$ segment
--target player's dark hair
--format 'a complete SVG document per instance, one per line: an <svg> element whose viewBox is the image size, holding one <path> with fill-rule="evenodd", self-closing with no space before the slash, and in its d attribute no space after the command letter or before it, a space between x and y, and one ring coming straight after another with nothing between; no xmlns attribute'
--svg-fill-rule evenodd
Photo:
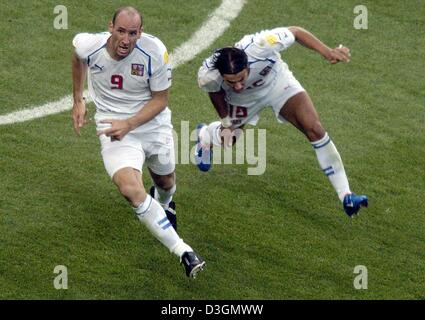
<svg viewBox="0 0 425 320"><path fill-rule="evenodd" d="M213 56L212 63L213 67L219 71L221 75L226 74L236 74L247 68L248 64L248 59L246 54L243 50L233 47L227 47L216 50Z"/></svg>
<svg viewBox="0 0 425 320"><path fill-rule="evenodd" d="M141 26L143 26L143 20L142 16L138 10L133 7L129 6L124 6L119 8L118 8L115 12L112 19L113 26L115 23L116 19L121 12L126 11L139 15L141 23Z"/></svg>

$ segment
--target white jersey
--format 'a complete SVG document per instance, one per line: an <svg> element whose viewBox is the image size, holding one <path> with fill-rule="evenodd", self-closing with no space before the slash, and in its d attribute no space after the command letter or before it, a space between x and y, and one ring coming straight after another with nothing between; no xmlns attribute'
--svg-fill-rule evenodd
<svg viewBox="0 0 425 320"><path fill-rule="evenodd" d="M152 97L152 91L161 91L167 89L171 86L171 66L168 60L168 54L165 46L159 39L143 32L133 50L128 56L119 61L112 59L106 49L107 41L111 34L107 32L93 34L87 33L77 34L73 39L76 55L88 65L88 86L90 94L96 106L96 121L114 118L122 119L130 117L138 112ZM166 123L171 127L171 112L168 107L149 122L141 126L146 129Z"/></svg>
<svg viewBox="0 0 425 320"><path fill-rule="evenodd" d="M235 47L244 50L248 57L249 75L246 81L244 90L238 93L234 92L232 88L225 83L218 70L212 67L212 63L213 55L205 60L199 70L198 75L198 83L200 88L208 92L217 92L223 89L226 93L226 101L233 106L242 106L249 108L258 104L258 102L268 95L273 88L278 76L286 73L291 74L286 63L281 60L280 52L291 46L294 42L295 38L291 31L287 28L277 28L270 30L265 30L258 33L244 36L240 41L235 44Z"/></svg>

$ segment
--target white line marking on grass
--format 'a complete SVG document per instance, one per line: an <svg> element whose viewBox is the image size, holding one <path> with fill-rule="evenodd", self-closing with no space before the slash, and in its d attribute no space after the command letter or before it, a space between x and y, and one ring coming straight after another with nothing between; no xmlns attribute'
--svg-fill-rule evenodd
<svg viewBox="0 0 425 320"><path fill-rule="evenodd" d="M72 109L73 98L72 100L72 95L68 95L59 100L47 103L41 106L36 107L32 107L0 116L0 125L10 124L28 121L34 119L58 113ZM88 91L84 91L84 96L87 96ZM87 102L90 99L86 99Z"/></svg>
<svg viewBox="0 0 425 320"><path fill-rule="evenodd" d="M204 50L221 35L223 34L226 29L230 26L230 22L239 15L240 12L245 3L245 0L224 0L220 6L211 14L209 19L203 24L199 30L194 33L190 39L174 50L171 56L174 67L183 64L192 59L199 53Z"/></svg>
<svg viewBox="0 0 425 320"><path fill-rule="evenodd" d="M185 42L180 46L176 48L170 56L174 69L192 59L203 50L213 43L229 27L232 20L237 17L245 4L247 0L223 0L221 4L192 36L189 40ZM23 122L69 110L72 108L72 95L68 95L56 101L50 102L38 107L32 107L0 116L0 125ZM91 101L87 89L83 92L87 102Z"/></svg>

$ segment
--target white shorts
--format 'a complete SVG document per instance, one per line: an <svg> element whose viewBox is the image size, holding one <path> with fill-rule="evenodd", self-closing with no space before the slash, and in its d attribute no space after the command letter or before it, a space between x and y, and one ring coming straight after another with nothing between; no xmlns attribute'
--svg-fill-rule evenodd
<svg viewBox="0 0 425 320"><path fill-rule="evenodd" d="M148 168L158 175L167 175L173 173L175 169L175 160L174 143L172 129L168 126L164 126L154 132L148 132L137 129L131 131L120 141L111 141L111 137L108 137L104 134L99 137L101 144L101 152L105 168L111 178L119 170L126 167L130 167L142 172L142 168L145 160Z"/></svg>
<svg viewBox="0 0 425 320"><path fill-rule="evenodd" d="M239 115L247 115L244 117L233 117L231 120L235 127L239 127L245 124L249 124L256 125L259 120L259 114L264 108L268 107L272 108L278 121L282 123L286 121L279 113L288 99L301 92L306 91L299 82L293 75L291 71L288 70L278 74L273 86L269 91L269 93L262 98L252 101L246 107L244 111L239 112ZM237 111L235 115L238 115Z"/></svg>

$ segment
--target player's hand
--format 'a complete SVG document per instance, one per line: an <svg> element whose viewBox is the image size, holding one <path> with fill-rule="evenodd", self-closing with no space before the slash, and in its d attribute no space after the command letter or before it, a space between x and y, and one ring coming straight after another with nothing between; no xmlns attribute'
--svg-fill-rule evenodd
<svg viewBox="0 0 425 320"><path fill-rule="evenodd" d="M232 127L224 128L222 125L221 130L221 135L222 145L223 145L225 149L230 149L235 144L237 140L240 136L243 129L243 126L239 127L235 127L231 126Z"/></svg>
<svg viewBox="0 0 425 320"><path fill-rule="evenodd" d="M75 133L79 136L80 136L80 128L84 126L87 122L86 118L87 112L87 111L84 98L79 101L74 101L73 106L72 113L73 125Z"/></svg>
<svg viewBox="0 0 425 320"><path fill-rule="evenodd" d="M131 129L130 123L126 120L116 120L110 119L112 120L103 120L99 122L105 124L110 124L110 128L108 128L104 130L98 131L97 134L99 136L103 134L104 134L109 137L111 137L111 140L122 140L124 137Z"/></svg>
<svg viewBox="0 0 425 320"><path fill-rule="evenodd" d="M338 47L331 49L330 50L325 58L332 64L335 64L341 61L344 62L349 62L350 60L351 55L350 53L350 49L342 45L339 45Z"/></svg>

